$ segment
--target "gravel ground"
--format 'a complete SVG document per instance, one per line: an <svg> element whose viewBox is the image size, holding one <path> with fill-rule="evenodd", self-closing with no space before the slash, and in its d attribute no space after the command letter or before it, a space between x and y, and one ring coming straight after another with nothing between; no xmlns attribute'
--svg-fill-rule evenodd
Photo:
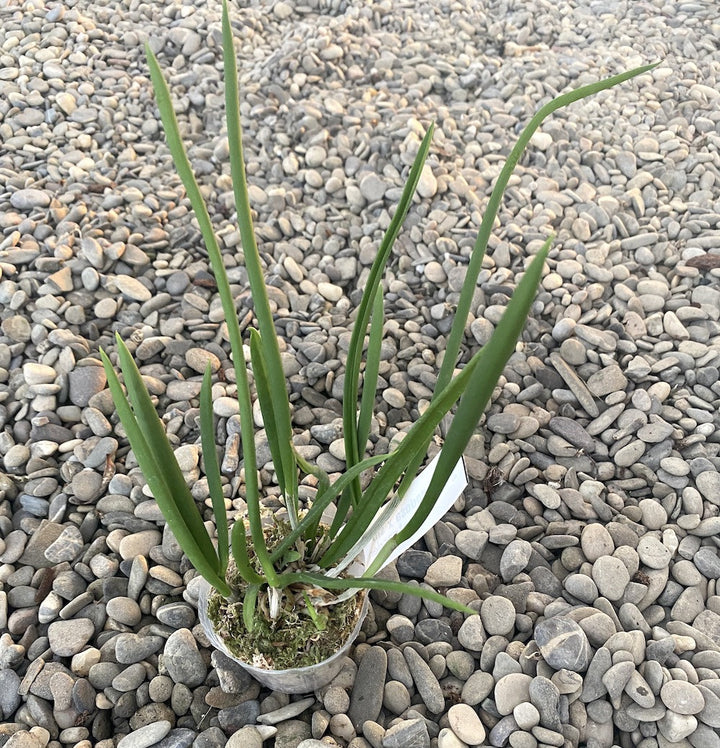
<svg viewBox="0 0 720 748"><path fill-rule="evenodd" d="M612 746L717 748L720 744L720 433L720 200L719 24L715 2L590 0L280 1L243 2L235 14L251 196L294 403L297 445L330 473L343 468L339 402L350 319L424 128L433 119L438 127L417 199L392 257L385 290L387 320L373 450L384 451L409 428L430 395L469 253L494 179L524 122L555 92L655 60L663 61L653 72L555 115L534 138L510 185L478 284L464 357L488 338L525 264L551 231L557 234L530 323L467 454L471 485L442 522L388 572L477 603L481 616L469 618L411 598L377 593L352 660L331 687L304 698L269 693L209 646L197 622L195 576L158 513L116 424L97 351L118 331L130 342L178 447L177 456L199 502L208 497L199 466L197 394L207 360L217 373L214 401L229 499L238 496L238 413L221 312L198 231L163 141L141 45L148 38L168 73L183 127L249 323L248 293L233 212L223 131L219 3L71 2L1 1L0 6L0 691L0 744L14 748L183 746L405 748ZM278 500L270 465L261 471L271 508Z"/></svg>

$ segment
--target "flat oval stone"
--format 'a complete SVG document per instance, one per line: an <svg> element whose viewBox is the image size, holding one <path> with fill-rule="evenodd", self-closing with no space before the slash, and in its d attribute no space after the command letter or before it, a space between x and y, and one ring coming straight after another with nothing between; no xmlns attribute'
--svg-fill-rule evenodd
<svg viewBox="0 0 720 748"><path fill-rule="evenodd" d="M55 621L49 625L48 630L49 645L55 655L62 657L74 655L81 651L93 635L95 628L93 623L88 617L64 621Z"/></svg>
<svg viewBox="0 0 720 748"><path fill-rule="evenodd" d="M550 666L557 670L564 668L576 672L585 672L590 662L591 650L587 637L581 627L573 620L559 616L554 616L538 623L535 629L535 640L543 657Z"/></svg>
<svg viewBox="0 0 720 748"><path fill-rule="evenodd" d="M172 634L166 642L163 654L163 661L171 678L177 683L182 683L190 688L200 685L204 681L207 674L207 667L203 658L199 651L194 637L189 629L179 629Z"/></svg>
<svg viewBox="0 0 720 748"><path fill-rule="evenodd" d="M128 734L118 742L117 748L147 748L154 745L164 738L170 731L172 727L171 723L166 720L161 720L140 728Z"/></svg>
<svg viewBox="0 0 720 748"><path fill-rule="evenodd" d="M491 636L496 635L507 635L511 633L514 627L516 613L514 605L508 598L498 595L494 595L483 601L480 613L480 617L487 634Z"/></svg>
<svg viewBox="0 0 720 748"><path fill-rule="evenodd" d="M638 542L637 549L641 562L652 569L663 569L668 566L672 555L669 549L657 538L651 535L644 535Z"/></svg>
<svg viewBox="0 0 720 748"><path fill-rule="evenodd" d="M45 208L49 206L51 201L51 197L50 193L42 190L30 188L16 190L10 196L10 204L15 208L19 210L29 210L35 208Z"/></svg>
<svg viewBox="0 0 720 748"><path fill-rule="evenodd" d="M617 601L622 597L630 580L630 576L626 566L621 560L612 556L602 556L595 561L592 568L592 579L597 584L600 594L612 601Z"/></svg>
<svg viewBox="0 0 720 748"><path fill-rule="evenodd" d="M118 662L122 664L130 664L137 663L147 658L161 649L165 641L162 637L150 635L144 636L132 633L122 633L115 638L115 655Z"/></svg>
<svg viewBox="0 0 720 748"><path fill-rule="evenodd" d="M380 647L371 647L364 655L360 662L352 691L350 697L350 705L348 711L348 715L356 729L361 729L365 721L377 721L382 709L383 691L388 665L387 653Z"/></svg>
<svg viewBox="0 0 720 748"><path fill-rule="evenodd" d="M701 691L694 685L686 681L677 680L673 680L664 684L660 692L660 698L667 708L678 714L685 715L693 715L702 711L705 705L705 701Z"/></svg>
<svg viewBox="0 0 720 748"><path fill-rule="evenodd" d="M529 701L529 689L532 678L531 676L523 673L510 673L499 679L495 685L494 694L496 707L499 713L504 716L511 714L518 705Z"/></svg>
<svg viewBox="0 0 720 748"><path fill-rule="evenodd" d="M604 526L598 523L593 523L585 526L582 531L580 539L580 543L583 553L589 562L593 563L598 560L601 556L609 556L615 551L615 545L610 534Z"/></svg>
<svg viewBox="0 0 720 748"><path fill-rule="evenodd" d="M456 704L449 709L448 714L448 721L453 732L460 740L469 745L474 746L481 745L485 739L485 729L476 712L472 707L466 704Z"/></svg>

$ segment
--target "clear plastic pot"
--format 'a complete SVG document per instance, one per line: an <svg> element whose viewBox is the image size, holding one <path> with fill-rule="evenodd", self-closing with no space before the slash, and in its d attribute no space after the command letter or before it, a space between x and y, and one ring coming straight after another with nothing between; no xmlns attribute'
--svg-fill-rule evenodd
<svg viewBox="0 0 720 748"><path fill-rule="evenodd" d="M198 600L198 613L200 622L209 640L216 648L245 669L259 682L270 689L284 693L293 694L309 693L330 683L342 669L343 661L359 632L368 610L369 598L363 591L364 601L356 625L341 648L334 655L319 663L311 666L280 670L259 669L240 659L229 651L215 629L207 614L208 602L213 589L205 580L201 579Z"/></svg>

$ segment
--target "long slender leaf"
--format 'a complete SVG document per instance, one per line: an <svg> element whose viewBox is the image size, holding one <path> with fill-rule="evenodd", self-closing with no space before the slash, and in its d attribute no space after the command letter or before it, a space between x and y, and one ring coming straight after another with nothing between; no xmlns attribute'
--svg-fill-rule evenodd
<svg viewBox="0 0 720 748"><path fill-rule="evenodd" d="M264 577L257 573L251 565L249 559L247 544L248 539L246 532L245 524L241 519L234 522L231 532L231 546L233 559L239 572L244 580L249 584L261 584L268 581Z"/></svg>
<svg viewBox="0 0 720 748"><path fill-rule="evenodd" d="M276 473L279 465L282 473L282 466L295 461L291 441L284 442L283 436L277 430L278 424L273 403L273 396L271 392L266 351L262 343L261 335L255 329L250 329L250 348L257 395L263 417L263 421ZM288 502L287 506L291 527L296 527L298 523L297 506L295 502Z"/></svg>
<svg viewBox="0 0 720 748"><path fill-rule="evenodd" d="M212 401L212 386L210 365L209 362L204 373L200 396L200 421L201 441L205 473L207 480L215 517L218 539L218 553L220 561L220 570L223 577L226 572L229 560L229 530L221 477L214 432Z"/></svg>
<svg viewBox="0 0 720 748"><path fill-rule="evenodd" d="M187 525L207 559L215 558L217 572L220 568L214 547L199 512L175 457L173 449L166 436L165 429L153 405L140 373L129 351L119 335L116 335L118 355L128 393L128 399L131 404L139 426L154 454L158 465L162 467L166 483L175 504L183 516Z"/></svg>
<svg viewBox="0 0 720 748"><path fill-rule="evenodd" d="M318 479L317 494L321 495L330 488L330 482L328 474L319 467L305 460L297 450L294 450L295 459L301 471Z"/></svg>
<svg viewBox="0 0 720 748"><path fill-rule="evenodd" d="M365 576L357 578L331 578L320 574L308 572L296 572L291 574L281 575L279 580L282 586L288 586L293 583L302 582L316 585L321 588L332 589L353 589L357 588L378 589L416 596L438 603L446 607L471 615L475 615L477 611L457 601L452 600L437 592L421 587L400 582Z"/></svg>
<svg viewBox="0 0 720 748"><path fill-rule="evenodd" d="M352 508L352 487L353 483L349 483L344 490L336 504L336 510L328 534L330 539L334 539L344 524ZM359 479L360 473L357 474Z"/></svg>
<svg viewBox="0 0 720 748"><path fill-rule="evenodd" d="M483 217L467 270L453 324L447 343L445 357L437 380L436 391L441 392L450 379L457 359L483 258L495 219L497 215L506 186L532 136L545 119L551 114L561 108L647 72L659 63L655 63L637 68L588 85L583 86L560 95L540 108L521 133L498 177Z"/></svg>
<svg viewBox="0 0 720 748"><path fill-rule="evenodd" d="M348 350L343 396L343 425L345 445L346 463L350 468L361 459L361 450L366 445L358 443L358 429L357 418L359 379L363 342L366 334L373 301L377 293L384 269L397 236L408 212L429 150L435 126L431 123L419 148L402 194L400 201L382 241L377 255L373 263L357 313ZM360 500L360 481L355 481L351 488L354 505Z"/></svg>
<svg viewBox="0 0 720 748"><path fill-rule="evenodd" d="M362 459L369 435L372 417L376 399L383 326L383 308L382 285L378 284L374 299L363 384L360 409L357 425L357 443L359 451L358 457ZM335 515L328 534L330 540L335 537L346 519L352 504L352 488L358 483L354 481L343 493L337 505Z"/></svg>
<svg viewBox="0 0 720 748"><path fill-rule="evenodd" d="M310 463L303 458L296 449L293 448L296 462L301 471L316 478L318 482L316 496L321 495L330 489L330 482L329 477L326 472L319 467ZM318 539L318 528L320 521L319 516L317 522L309 526L307 530L303 532L303 537L307 540Z"/></svg>
<svg viewBox="0 0 720 748"><path fill-rule="evenodd" d="M207 208L192 170L181 138L177 121L171 102L169 90L156 58L150 47L146 44L146 53L158 106L165 131L167 144L196 216L214 273L226 321L236 375L237 391L241 422L241 435L245 468L246 498L252 538L258 557L269 580L276 578L274 571L269 563L261 524L257 467L252 414L252 406L241 334L233 297L217 239L214 232ZM234 60L234 52L230 57Z"/></svg>
<svg viewBox="0 0 720 748"><path fill-rule="evenodd" d="M438 498L457 462L461 457L492 394L493 389L515 348L516 342L523 328L533 301L550 245L554 237L550 236L533 259L512 297L492 337L483 349L485 353L483 365L474 371L460 400L458 408L448 433L429 486L413 517L398 534L388 542L370 568L380 568L391 551L410 537L419 529Z"/></svg>
<svg viewBox="0 0 720 748"><path fill-rule="evenodd" d="M260 585L256 584L249 584L245 591L243 599L243 607L242 612L244 625L248 633L252 633L254 626L256 605L258 594L260 590Z"/></svg>
<svg viewBox="0 0 720 748"><path fill-rule="evenodd" d="M229 150L234 196L245 262L266 363L268 382L278 444L284 445L280 455L281 459L275 465L280 486L286 502L291 522L297 521L298 477L292 453L283 448L292 441L292 426L289 401L276 332L266 290L263 271L256 243L248 194L244 161L235 52L227 5L227 0L223 0L223 18L222 25L225 80L226 119L228 132Z"/></svg>
<svg viewBox="0 0 720 748"><path fill-rule="evenodd" d="M639 67L612 77L583 86L560 95L540 108L521 133L498 177L485 210L473 250L471 254L452 326L447 341L443 360L435 387L434 397L439 395L448 384L457 361L475 289L487 246L506 186L532 136L545 119L555 111L577 101L599 92L613 87L632 78L649 71L659 63ZM424 458L424 454L411 464L398 492L403 494L416 474Z"/></svg>
<svg viewBox="0 0 720 748"><path fill-rule="evenodd" d="M374 299L368 346L366 357L366 365L363 380L363 386L360 410L357 427L359 455L362 459L369 436L371 424L376 398L384 319L382 286L378 285Z"/></svg>
<svg viewBox="0 0 720 748"><path fill-rule="evenodd" d="M224 595L229 595L230 591L224 579L219 573L219 561L213 548L211 554L199 544L189 527L183 514L175 502L175 498L165 479L165 474L148 443L126 397L116 373L105 351L100 348L100 356L107 376L109 388L119 416L144 476L170 528L190 561L208 582ZM207 534L203 525L203 533ZM198 508L193 507L196 513Z"/></svg>

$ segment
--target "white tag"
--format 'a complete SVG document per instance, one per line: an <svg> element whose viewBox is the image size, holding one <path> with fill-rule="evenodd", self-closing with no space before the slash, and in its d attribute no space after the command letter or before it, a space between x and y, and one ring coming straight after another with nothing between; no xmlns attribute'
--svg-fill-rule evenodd
<svg viewBox="0 0 720 748"><path fill-rule="evenodd" d="M413 480L402 499L396 495L383 507L363 535L338 565L325 574L335 578L362 553L366 559L365 566L369 567L387 542L407 525L420 505L436 468L439 457L439 452L422 473ZM445 515L468 485L464 464L462 457L455 466L445 486L423 524L413 535L394 549L381 568L383 568L416 542Z"/></svg>

